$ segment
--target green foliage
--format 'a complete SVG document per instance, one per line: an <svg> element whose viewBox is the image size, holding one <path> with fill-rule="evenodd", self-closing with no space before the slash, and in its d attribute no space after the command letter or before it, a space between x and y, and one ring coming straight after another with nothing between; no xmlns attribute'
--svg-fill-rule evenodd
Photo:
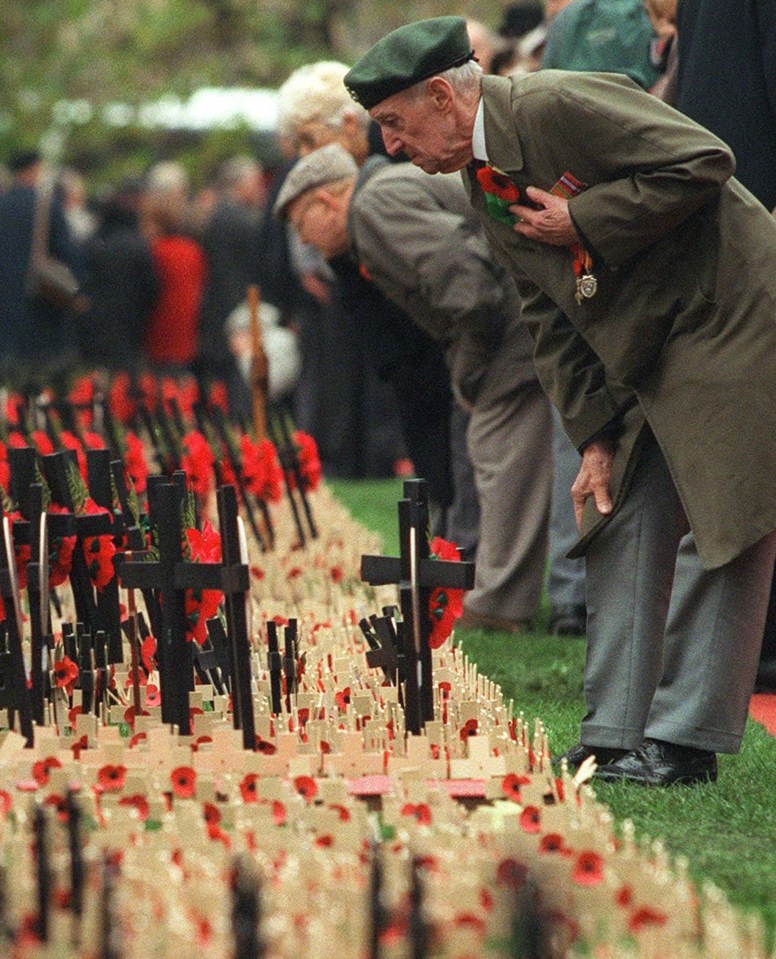
<svg viewBox="0 0 776 959"><path fill-rule="evenodd" d="M119 102L133 108L171 95L184 99L199 87L278 87L296 67L321 58L351 61L380 35L403 21L452 11L442 0L407 0L401 5L382 0L360 5L354 0L262 0L79 0L0 0L0 163L15 148L43 145L53 155L86 171L108 169L107 180L142 171L159 156L182 156L197 186L215 163L231 152L245 152L244 134L224 131L173 151L165 135L137 126L115 126L106 121L104 111ZM492 0L478 2L474 15L495 25L501 17L502 3ZM63 107L62 103L77 103L74 112ZM241 150L233 150L237 138Z"/></svg>

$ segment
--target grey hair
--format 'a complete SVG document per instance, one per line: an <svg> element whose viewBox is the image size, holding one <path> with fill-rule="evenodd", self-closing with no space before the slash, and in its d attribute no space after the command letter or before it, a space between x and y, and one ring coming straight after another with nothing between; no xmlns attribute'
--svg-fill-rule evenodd
<svg viewBox="0 0 776 959"><path fill-rule="evenodd" d="M465 99L475 99L479 91L483 70L475 60L470 60L460 66L454 67L435 75L443 78L450 84L456 94ZM426 83L434 77L428 77L403 92L410 98L414 98L423 94L426 89Z"/></svg>
<svg viewBox="0 0 776 959"><path fill-rule="evenodd" d="M278 131L281 136L293 137L299 128L308 122L318 122L333 129L339 129L347 115L355 116L365 131L369 123L369 116L361 106L352 100L344 84L343 78L350 68L336 61L320 61L299 68L291 74L278 91Z"/></svg>
<svg viewBox="0 0 776 959"><path fill-rule="evenodd" d="M239 155L226 160L219 168L216 180L217 187L222 190L229 191L237 187L245 178L254 176L262 172L262 166L258 161L248 155Z"/></svg>

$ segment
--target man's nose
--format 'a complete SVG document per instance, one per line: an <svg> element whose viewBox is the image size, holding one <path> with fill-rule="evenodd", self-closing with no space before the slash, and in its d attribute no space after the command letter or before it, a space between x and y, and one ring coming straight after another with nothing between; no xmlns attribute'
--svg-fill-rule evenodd
<svg viewBox="0 0 776 959"><path fill-rule="evenodd" d="M400 138L392 132L383 128L382 133L384 144L389 156L394 156L402 150L402 143Z"/></svg>

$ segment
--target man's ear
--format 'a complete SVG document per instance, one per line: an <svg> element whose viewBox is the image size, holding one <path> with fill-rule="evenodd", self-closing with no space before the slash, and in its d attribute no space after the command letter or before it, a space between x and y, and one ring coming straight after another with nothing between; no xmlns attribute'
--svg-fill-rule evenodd
<svg viewBox="0 0 776 959"><path fill-rule="evenodd" d="M427 90L436 108L442 111L445 111L452 108L454 97L453 89L449 82L444 78L440 76L436 76L427 81Z"/></svg>

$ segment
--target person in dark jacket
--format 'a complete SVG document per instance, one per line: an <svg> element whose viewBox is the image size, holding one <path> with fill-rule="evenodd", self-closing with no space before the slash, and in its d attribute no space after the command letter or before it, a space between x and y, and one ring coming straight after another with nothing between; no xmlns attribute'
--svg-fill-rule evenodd
<svg viewBox="0 0 776 959"><path fill-rule="evenodd" d="M83 253L83 291L88 301L88 309L78 322L78 338L81 358L88 363L103 366L112 370L136 368L141 359L142 331L159 292L159 284L154 268L150 245L140 231L138 223L138 206L141 194L140 181L127 180L105 197L101 204L101 219L96 233L85 242Z"/></svg>
<svg viewBox="0 0 776 959"><path fill-rule="evenodd" d="M40 154L35 151L24 151L11 156L9 165L13 178L12 187L0 195L0 376L5 380L13 378L17 383L34 374L41 377L48 371L52 374L66 370L75 358L72 326L67 311L30 294L28 281L36 208L42 196L48 196L47 252L69 266L73 266L72 245L59 194L51 189Z"/></svg>
<svg viewBox="0 0 776 959"><path fill-rule="evenodd" d="M225 328L226 318L245 299L247 287L258 283L260 254L259 237L259 216L265 193L262 166L250 156L238 156L225 161L219 169L216 181L218 200L201 236L207 264L207 275L200 312L198 359L200 373L205 377L227 380L235 373L233 358L228 346Z"/></svg>
<svg viewBox="0 0 776 959"><path fill-rule="evenodd" d="M682 0L678 8L678 73L675 105L690 117L708 127L732 148L736 158L736 177L771 211L776 206L776 9L772 0ZM756 688L762 691L776 691L776 574L772 586Z"/></svg>

